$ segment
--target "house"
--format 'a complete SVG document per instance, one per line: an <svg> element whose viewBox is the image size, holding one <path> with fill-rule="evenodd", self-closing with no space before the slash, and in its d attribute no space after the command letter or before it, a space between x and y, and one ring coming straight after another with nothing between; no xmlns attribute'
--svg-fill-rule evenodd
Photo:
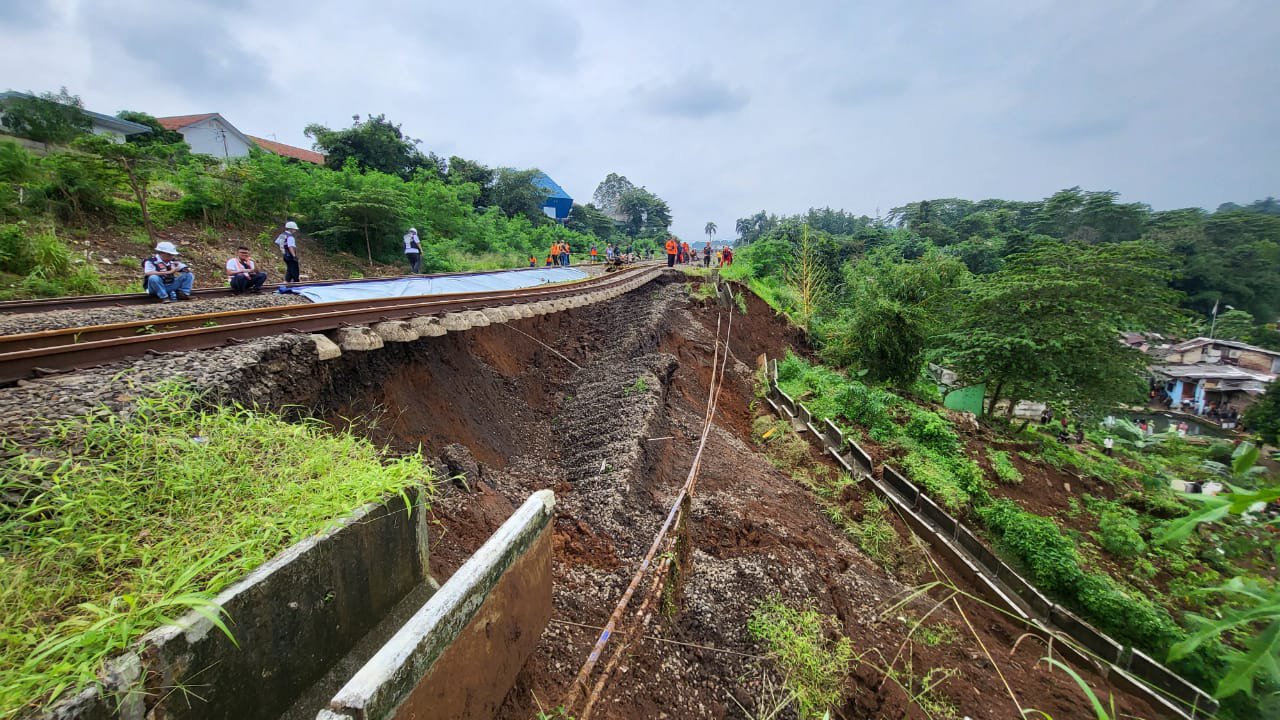
<svg viewBox="0 0 1280 720"><path fill-rule="evenodd" d="M573 199L552 179L544 173L540 173L531 180L534 184L548 193L542 205L543 212L548 216L562 223L568 218L572 209Z"/></svg>
<svg viewBox="0 0 1280 720"><path fill-rule="evenodd" d="M1204 338L1196 338L1164 349L1161 363L1148 368L1172 408L1187 408L1202 413L1209 404L1241 410L1254 402L1280 374L1280 352L1233 341Z"/></svg>
<svg viewBox="0 0 1280 720"><path fill-rule="evenodd" d="M251 139L236 128L218 113L206 113L193 115L158 117L157 120L161 126L168 130L179 132L194 153L210 155L224 160L247 156L255 145Z"/></svg>
<svg viewBox="0 0 1280 720"><path fill-rule="evenodd" d="M1280 374L1280 352L1235 341L1206 338L1196 338L1170 347L1165 361L1169 363L1184 364L1206 363L1231 365L1268 374Z"/></svg>
<svg viewBox="0 0 1280 720"><path fill-rule="evenodd" d="M262 150L284 157L304 162L312 163L318 165L325 165L326 156L313 150L309 150L250 135L249 138Z"/></svg>
<svg viewBox="0 0 1280 720"><path fill-rule="evenodd" d="M145 125L124 120L108 115L82 109L81 112L89 119L91 124L90 129L93 134L108 137L117 143L124 142L127 137L132 135L151 132L151 128ZM0 92L0 108L7 100L21 98L32 98L31 94L15 91Z"/></svg>
<svg viewBox="0 0 1280 720"><path fill-rule="evenodd" d="M323 166L326 156L317 152L242 133L217 112L193 115L162 117L156 119L164 128L181 133L193 152L227 159L247 156L254 147L284 157Z"/></svg>

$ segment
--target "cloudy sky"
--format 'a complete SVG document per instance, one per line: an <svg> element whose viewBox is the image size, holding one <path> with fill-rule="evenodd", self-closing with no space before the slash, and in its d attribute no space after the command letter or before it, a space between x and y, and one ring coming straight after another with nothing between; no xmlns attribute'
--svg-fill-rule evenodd
<svg viewBox="0 0 1280 720"><path fill-rule="evenodd" d="M197 0L30 0L0 4L0 89L55 90L64 84L94 111L142 110L159 116L217 111L244 132L309 147L302 128L310 122L346 127L354 114L384 113L429 150L504 166L542 168L582 202L608 172L618 172L669 201L678 235L697 237L711 220L729 237L736 219L762 209L787 214L827 205L873 215L909 201L937 197L1036 199L1068 186L1114 190L1160 209L1280 196L1280 4L1270 0L809 1L505 1Z"/></svg>

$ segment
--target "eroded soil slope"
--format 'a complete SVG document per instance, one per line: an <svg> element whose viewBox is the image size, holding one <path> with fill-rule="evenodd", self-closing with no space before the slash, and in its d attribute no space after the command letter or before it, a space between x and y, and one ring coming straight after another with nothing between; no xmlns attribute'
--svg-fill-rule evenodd
<svg viewBox="0 0 1280 720"><path fill-rule="evenodd" d="M319 383L320 413L336 424L349 424L394 447L426 446L453 481L437 504L431 563L441 582L532 492L549 486L557 492L554 618L507 700L503 716L526 719L558 704L638 564L689 471L704 418L717 322L728 323L727 310L688 299L681 284L663 280L607 303L344 358ZM906 638L910 621L928 614L936 601L925 599L890 613L883 612L913 584L934 578L921 553L887 571L869 558L823 512L808 488L772 466L752 439L754 363L761 353L777 356L801 338L752 296L746 316L734 315L727 378L703 461L690 524L691 563L645 638L622 660L593 718L741 717L760 702L760 680L775 672L747 631L748 618L761 601L771 596L833 616L859 656L840 717L927 717L901 686L919 695L930 677L934 688L922 697L934 717L1019 718L1013 699L1059 718L1087 717L1087 703L1072 681L1037 664L1045 648L1030 638L1013 647L1023 630L976 603L938 606L928 623L951 626L950 639L933 645ZM1119 706L1142 717L1156 717L1149 708L1121 696ZM864 490L854 485L841 500L856 513ZM897 667L899 683L885 681L879 669ZM911 545L899 521L894 521L903 548ZM819 468L826 462L815 455L803 461ZM1105 698L1107 685L1092 679Z"/></svg>

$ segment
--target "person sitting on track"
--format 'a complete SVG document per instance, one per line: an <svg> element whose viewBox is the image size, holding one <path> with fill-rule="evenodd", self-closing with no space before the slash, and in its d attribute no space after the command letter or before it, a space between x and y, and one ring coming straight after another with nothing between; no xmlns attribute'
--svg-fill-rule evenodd
<svg viewBox="0 0 1280 720"><path fill-rule="evenodd" d="M256 263L251 257L250 249L242 245L238 247L236 256L228 259L226 263L226 271L231 291L236 295L246 292L257 294L261 292L262 287L267 278L266 272L258 270Z"/></svg>
<svg viewBox="0 0 1280 720"><path fill-rule="evenodd" d="M172 242L162 241L155 246L156 254L143 262L143 283L148 294L165 303L181 300L190 300L194 277L187 265L176 258L180 253Z"/></svg>

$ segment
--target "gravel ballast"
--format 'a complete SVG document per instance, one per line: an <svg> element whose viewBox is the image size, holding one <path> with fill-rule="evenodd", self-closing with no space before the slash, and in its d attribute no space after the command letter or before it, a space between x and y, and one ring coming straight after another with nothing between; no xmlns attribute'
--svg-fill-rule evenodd
<svg viewBox="0 0 1280 720"><path fill-rule="evenodd" d="M0 335L11 335L74 327L81 327L174 317L196 314L303 304L310 303L304 296L293 294L264 293L197 299L184 302L131 305L54 311L42 313L0 314Z"/></svg>

